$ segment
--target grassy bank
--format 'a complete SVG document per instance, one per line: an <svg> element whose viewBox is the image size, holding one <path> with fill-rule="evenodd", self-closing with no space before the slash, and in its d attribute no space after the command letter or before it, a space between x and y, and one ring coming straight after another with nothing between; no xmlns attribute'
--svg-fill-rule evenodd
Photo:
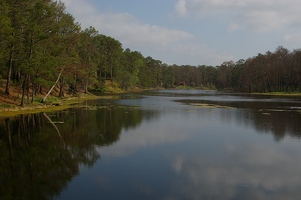
<svg viewBox="0 0 301 200"><path fill-rule="evenodd" d="M63 98L58 98L59 90L58 88L55 88L50 96L47 98L45 103L41 103L42 99L45 95L47 91L43 91L40 95L35 97L33 103L26 103L31 101L31 96L29 99L25 98L25 104L22 108L20 105L21 99L21 91L16 88L13 84L10 88L10 95L5 94L5 82L6 81L2 80L2 87L0 87L0 117L7 117L22 114L36 113L43 112L48 112L52 111L63 110L68 108L73 107L77 104L81 103L86 100L98 99L105 98L114 98L110 94L122 93L123 92L116 83L112 84L106 81L103 92L107 95L105 96L99 96L91 94L86 94L81 91L74 95L70 95L66 94ZM31 93L31 90L28 92Z"/></svg>
<svg viewBox="0 0 301 200"><path fill-rule="evenodd" d="M63 98L58 98L58 88L54 89L53 94L48 97L45 103L41 103L42 99L45 94L41 94L40 96L36 96L33 103L28 103L24 105L24 107L19 106L20 104L20 91L16 90L16 88L12 86L10 91L10 95L4 94L4 88L0 86L0 117L8 117L17 115L22 114L26 114L44 112L48 112L62 110L72 107L76 106L76 105L81 103L86 100L101 99L110 99L118 97L111 95L132 92L140 92L144 90L137 87L131 88L127 91L122 90L117 83L113 83L110 81L106 81L105 85L100 92L105 96L99 96L91 94L87 94L80 92L75 95L67 95ZM25 101L27 102L27 98Z"/></svg>
<svg viewBox="0 0 301 200"><path fill-rule="evenodd" d="M36 101L32 104L27 105L23 107L18 106L13 104L1 104L0 107L0 117L6 117L15 116L21 114L26 114L43 112L47 112L63 110L68 108L73 107L77 104L79 104L86 100L100 99L113 98L112 96L98 96L91 94L81 94L75 97L70 97L62 99L56 98L51 98L44 104L40 103Z"/></svg>

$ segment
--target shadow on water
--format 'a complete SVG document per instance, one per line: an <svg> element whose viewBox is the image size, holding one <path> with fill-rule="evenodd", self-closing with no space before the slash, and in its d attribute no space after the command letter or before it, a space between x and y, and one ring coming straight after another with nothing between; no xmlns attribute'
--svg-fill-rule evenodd
<svg viewBox="0 0 301 200"><path fill-rule="evenodd" d="M92 167L101 156L96 148L102 146L108 146L118 141L122 130L134 128L142 122L143 115L143 111L139 109L131 107L110 106L84 106L80 108L71 109L54 113L43 113L17 116L0 120L0 150L1 154L0 163L0 199L52 199L60 194L71 180L78 175L80 166Z"/></svg>
<svg viewBox="0 0 301 200"><path fill-rule="evenodd" d="M219 96L214 95L213 97L196 99L180 99L174 101L184 104L192 106L196 108L217 109L219 108L228 110L237 109L234 113L229 111L229 117L235 118L235 120L247 126L252 126L259 133L273 134L276 141L283 139L286 135L297 138L301 138L301 127L299 122L301 121L301 102L299 98L292 99L282 98L274 98L267 96L262 97L247 95L243 96L227 95L223 94Z"/></svg>
<svg viewBox="0 0 301 200"><path fill-rule="evenodd" d="M243 123L246 127L253 126L257 133L264 134L272 134L275 140L279 141L286 136L297 138L301 138L301 126L299 122L301 121L301 101L300 97L273 96L269 95L234 94L215 91L193 90L158 90L154 91L148 91L138 94L126 94L122 96L120 103L126 103L128 105L138 105L142 108L161 110L159 112L176 112L179 108L178 104L173 104L173 102L180 104L187 105L195 109L221 109L223 114L239 123ZM233 109L237 109L234 112Z"/></svg>

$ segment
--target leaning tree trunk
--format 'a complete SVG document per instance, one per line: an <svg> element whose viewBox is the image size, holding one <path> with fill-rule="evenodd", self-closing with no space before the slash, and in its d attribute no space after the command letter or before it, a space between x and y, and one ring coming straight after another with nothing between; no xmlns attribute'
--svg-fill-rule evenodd
<svg viewBox="0 0 301 200"><path fill-rule="evenodd" d="M43 103L47 100L46 99L55 87L58 82L63 71L63 69L62 69L58 76L58 77L55 83L49 91L42 100L42 104Z"/></svg>

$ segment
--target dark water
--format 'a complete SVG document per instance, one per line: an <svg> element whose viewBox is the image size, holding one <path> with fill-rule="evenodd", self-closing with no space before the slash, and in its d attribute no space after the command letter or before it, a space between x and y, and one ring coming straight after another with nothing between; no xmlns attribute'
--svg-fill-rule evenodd
<svg viewBox="0 0 301 200"><path fill-rule="evenodd" d="M130 95L123 95L119 99L91 101L75 108L57 112L25 115L0 120L0 199L79 199L164 199L168 200L185 199L261 199L301 199L301 98L234 95L211 91L181 90L172 91L166 90Z"/></svg>

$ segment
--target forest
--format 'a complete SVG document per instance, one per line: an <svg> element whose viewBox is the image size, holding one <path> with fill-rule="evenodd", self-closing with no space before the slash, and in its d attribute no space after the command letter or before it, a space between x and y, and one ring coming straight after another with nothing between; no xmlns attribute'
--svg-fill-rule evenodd
<svg viewBox="0 0 301 200"><path fill-rule="evenodd" d="M301 92L301 49L291 51L279 45L274 52L268 52L245 59L241 59L236 62L227 60L218 66L201 65L196 66L186 65L169 65L149 56L144 56L141 52L127 48L123 49L122 45L118 40L100 33L93 27L82 29L80 24L76 22L73 16L66 12L66 7L62 2L53 0L2 0L0 4L0 70L1 86L9 97L12 85L20 91L20 106L32 103L37 95L50 91L55 87L59 90L58 96L62 97L67 93L72 94L82 91L86 93L90 91L103 91L106 81L118 84L121 89L125 91L138 87L142 89L151 88L173 88L177 87L227 90L237 92L259 93L274 92Z"/></svg>

